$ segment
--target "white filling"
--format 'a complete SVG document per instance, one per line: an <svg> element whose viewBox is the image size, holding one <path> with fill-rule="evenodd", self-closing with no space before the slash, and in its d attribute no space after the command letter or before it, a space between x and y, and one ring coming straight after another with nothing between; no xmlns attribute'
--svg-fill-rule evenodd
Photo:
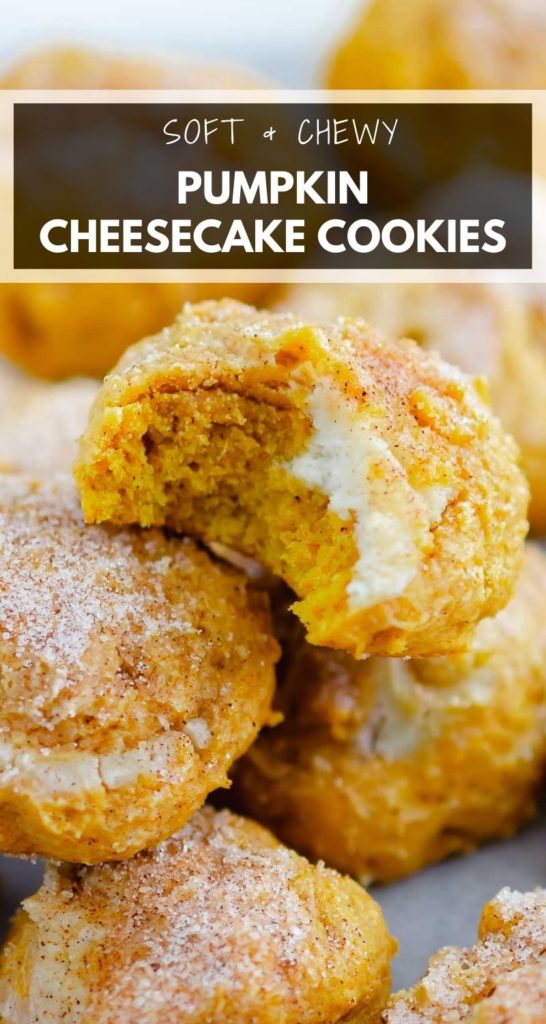
<svg viewBox="0 0 546 1024"><path fill-rule="evenodd" d="M354 520L354 536L359 554L347 592L350 610L357 611L401 595L418 572L430 525L438 521L451 495L447 488L429 489L429 493L421 495L410 487L403 469L382 438L375 433L367 417L360 415L330 381L317 382L310 395L308 407L312 417L314 429L308 448L287 466L288 471L309 486L320 490L329 496L329 507L344 520ZM380 479L372 471L379 462L384 471Z"/></svg>
<svg viewBox="0 0 546 1024"><path fill-rule="evenodd" d="M0 1015L11 1024L28 1024L33 1021L42 1024L58 1024L60 1020L76 1024L83 1018L89 999L89 990L85 982L85 961L97 943L104 942L106 935L104 928L86 918L76 905L68 899L64 907L57 898L52 906L49 900L42 904L39 896L25 900L25 909L37 928L29 952L31 983L28 993L19 993L14 985L0 984ZM55 914L55 929L48 928L48 941L38 946L40 928L48 922L46 915L51 915L52 909Z"/></svg>
<svg viewBox="0 0 546 1024"><path fill-rule="evenodd" d="M176 766L176 779L182 782L182 767L178 762L181 744L187 744L189 737L175 732L142 742L132 750L117 754L98 755L85 752L62 753L44 748L40 751L21 750L9 742L0 742L0 786L30 786L33 790L49 794L65 793L71 790L88 791L103 787L110 791L133 784L139 776L153 776L168 779L170 769ZM204 743L204 731L200 737Z"/></svg>
<svg viewBox="0 0 546 1024"><path fill-rule="evenodd" d="M437 688L420 684L415 678L406 663L399 659L381 659L381 674L378 680L378 698L367 722L357 733L355 741L357 750L366 757L379 756L388 761L395 761L412 755L426 742L439 735L445 728L451 714L458 709L476 706L486 706L490 704L495 680L486 666L482 672L476 668L453 686Z"/></svg>
<svg viewBox="0 0 546 1024"><path fill-rule="evenodd" d="M415 682L403 661L385 659L384 674L380 680L377 703L373 709L368 720L356 736L356 748L366 757L380 756L391 762L406 757L416 751L425 739L427 732L425 721L428 709L419 696Z"/></svg>
<svg viewBox="0 0 546 1024"><path fill-rule="evenodd" d="M211 739L211 734L207 723L204 718L199 717L194 719L189 720L186 724L183 731L190 739L193 745L198 749L203 749L207 747Z"/></svg>
<svg viewBox="0 0 546 1024"><path fill-rule="evenodd" d="M422 499L426 505L431 525L437 525L440 521L449 503L455 495L454 489L445 486L437 485L432 485L421 490L420 494Z"/></svg>

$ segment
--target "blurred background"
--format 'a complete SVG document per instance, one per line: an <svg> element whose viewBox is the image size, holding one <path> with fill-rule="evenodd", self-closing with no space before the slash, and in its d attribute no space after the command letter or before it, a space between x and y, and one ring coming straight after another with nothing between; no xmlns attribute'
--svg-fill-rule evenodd
<svg viewBox="0 0 546 1024"><path fill-rule="evenodd" d="M71 0L21 0L9 0L3 4L2 27L0 38L0 60L4 67L30 47L62 42L106 45L131 51L140 48L174 56L186 54L244 64L283 85L296 88L318 86L325 59L334 41L347 27L355 13L363 8L359 0L233 0L157 0L152 4L144 0L96 0L92 3L78 3Z"/></svg>

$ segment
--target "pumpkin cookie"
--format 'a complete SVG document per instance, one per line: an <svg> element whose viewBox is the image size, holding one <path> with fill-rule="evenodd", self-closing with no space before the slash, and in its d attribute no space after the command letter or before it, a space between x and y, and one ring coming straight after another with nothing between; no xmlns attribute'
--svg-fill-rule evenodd
<svg viewBox="0 0 546 1024"><path fill-rule="evenodd" d="M39 376L52 379L80 376L100 377L112 367L126 347L147 334L155 332L170 322L185 301L230 295L252 301L264 293L264 285L248 283L233 284L149 283L107 284L17 283L0 285L0 350L17 364ZM265 82L249 71L235 67L187 61L116 54L79 47L55 46L27 54L6 73L0 84L4 89L242 89L263 88Z"/></svg>
<svg viewBox="0 0 546 1024"><path fill-rule="evenodd" d="M293 286L277 298L279 308L290 309L304 317L333 320L339 315L364 317L377 326L389 337L412 337L424 347L438 351L441 357L467 372L486 376L493 407L505 427L515 438L521 450L522 466L530 484L531 498L529 517L532 528L538 532L546 532L546 332L544 328L545 289L474 285L378 284L368 285Z"/></svg>
<svg viewBox="0 0 546 1024"><path fill-rule="evenodd" d="M54 380L76 376L100 377L111 368L125 348L145 333L157 330L170 321L186 298L202 295L173 284L64 284L36 283L0 284L0 350L16 364L37 376Z"/></svg>
<svg viewBox="0 0 546 1024"><path fill-rule="evenodd" d="M465 647L477 620L498 610L509 598L519 566L526 523L527 492L514 445L491 414L474 382L409 341L387 343L361 320L342 319L328 326L307 323L291 315L271 314L226 301L186 307L170 329L131 348L105 381L96 400L82 445L77 474L86 521L164 525L241 551L284 578L300 598L295 607L313 643L344 649L356 654L433 655Z"/></svg>
<svg viewBox="0 0 546 1024"><path fill-rule="evenodd" d="M356 24L335 55L327 80L328 87L336 89L541 89L546 87L546 10L542 0L447 0L372 0L363 10Z"/></svg>
<svg viewBox="0 0 546 1024"><path fill-rule="evenodd" d="M3 1024L59 1024L133 1024L275 1024L378 1024L389 991L390 961L395 949L378 906L357 884L320 865L315 867L278 843L266 830L241 818L204 809L176 836L127 862L86 868L49 866L41 890L25 902L16 917L0 963L0 1013Z"/></svg>
<svg viewBox="0 0 546 1024"><path fill-rule="evenodd" d="M286 719L280 727L265 730L235 771L236 804L269 826L287 843L365 881L391 881L456 852L467 851L485 840L509 834L531 814L546 758L546 554L529 544L516 593L505 610L477 627L469 653L440 659L409 661L374 658L359 663L346 655L308 645L294 617L282 616L280 637L285 643L276 705Z"/></svg>
<svg viewBox="0 0 546 1024"><path fill-rule="evenodd" d="M542 1024L546 1018L546 892L543 888L526 894L505 888L485 906L480 921L477 944L465 949L450 947L442 949L432 958L426 975L414 988L393 995L383 1018L385 1024L457 1024L463 1020L468 1024Z"/></svg>
<svg viewBox="0 0 546 1024"><path fill-rule="evenodd" d="M0 501L0 851L10 853L38 854L70 861L92 862L126 857L172 833L189 819L213 789L225 785L227 772L235 759L244 753L269 717L277 646L271 635L266 596L248 591L244 576L214 560L191 541L165 538L162 533L84 526L70 478L60 477L49 483L15 475L3 477Z"/></svg>

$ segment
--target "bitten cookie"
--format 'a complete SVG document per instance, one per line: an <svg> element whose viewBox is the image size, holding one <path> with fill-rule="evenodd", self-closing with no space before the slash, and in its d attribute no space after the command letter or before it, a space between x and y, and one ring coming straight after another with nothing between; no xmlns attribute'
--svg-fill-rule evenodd
<svg viewBox="0 0 546 1024"><path fill-rule="evenodd" d="M269 314L226 300L186 307L170 329L131 348L105 381L96 400L82 444L77 474L86 521L165 525L241 551L284 578L300 598L295 606L312 642L363 654L430 656L464 648L477 621L501 608L510 596L520 561L526 526L527 486L517 464L517 450L490 412L473 381L412 342L387 342L362 320L339 319L334 325L309 324L289 314Z"/></svg>
<svg viewBox="0 0 546 1024"><path fill-rule="evenodd" d="M423 347L437 351L441 357L466 372L486 376L493 407L506 429L514 436L521 450L522 467L529 481L531 493L529 516L532 530L546 532L546 350L544 322L546 287L536 286L525 289L515 286L407 284L369 285L295 285L276 297L278 305L309 319L333 320L340 315L365 317L389 337L412 337Z"/></svg>
<svg viewBox="0 0 546 1024"><path fill-rule="evenodd" d="M271 634L267 598L248 590L243 575L217 562L189 540L167 539L161 532L84 526L71 479L62 477L46 483L15 475L3 477L0 501L0 850L5 853L34 854L87 863L126 857L172 833L189 819L213 789L226 784L228 768L245 752L270 714L277 646Z"/></svg>
<svg viewBox="0 0 546 1024"><path fill-rule="evenodd" d="M378 1024L389 991L390 961L396 948L377 905L358 885L321 865L315 867L278 843L266 830L241 818L204 809L182 831L153 850L125 862L86 868L49 866L43 886L18 912L0 962L0 1013L3 1024L134 1024L295 1024Z"/></svg>

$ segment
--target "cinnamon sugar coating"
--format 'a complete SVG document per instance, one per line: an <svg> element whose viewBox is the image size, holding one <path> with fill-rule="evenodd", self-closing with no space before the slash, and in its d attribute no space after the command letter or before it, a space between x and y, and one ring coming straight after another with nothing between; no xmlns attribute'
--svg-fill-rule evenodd
<svg viewBox="0 0 546 1024"><path fill-rule="evenodd" d="M319 865L315 867L280 844L263 828L228 813L204 809L180 832L155 849L124 862L87 868L49 866L44 884L17 915L0 964L0 1017L5 1024L200 1024L376 1024L389 994L390 960L396 949L376 903L357 884Z"/></svg>
<svg viewBox="0 0 546 1024"><path fill-rule="evenodd" d="M284 650L275 705L285 716L280 726L264 730L246 756L235 767L234 793L236 806L271 828L281 839L312 858L318 858L363 880L391 881L455 853L469 851L479 843L511 833L536 811L536 798L546 762L546 554L529 543L514 597L497 617L478 624L469 652L438 659L406 661L372 658L359 663L347 655L310 646L294 624L294 617L280 620Z"/></svg>
<svg viewBox="0 0 546 1024"><path fill-rule="evenodd" d="M70 472L77 450L77 442L85 427L89 411L98 388L96 381L83 378L52 384L40 382L14 372L0 373L0 472L23 472L47 476L53 473Z"/></svg>
<svg viewBox="0 0 546 1024"><path fill-rule="evenodd" d="M540 889L525 894L505 888L485 906L481 918L477 944L466 949L447 947L432 957L426 975L414 988L393 995L383 1018L385 1024L459 1024L462 1020L469 1024L541 1024L546 1018L546 890Z"/></svg>
<svg viewBox="0 0 546 1024"><path fill-rule="evenodd" d="M517 450L481 397L480 385L411 342L387 342L362 320L340 319L332 325L310 324L289 314L270 314L228 300L186 307L171 328L129 350L101 387L83 441L76 473L87 521L165 525L232 548L257 560L285 579L300 599L295 606L312 642L361 654L430 656L464 648L478 620L497 611L509 598L520 563L526 521L527 487L517 464Z"/></svg>
<svg viewBox="0 0 546 1024"><path fill-rule="evenodd" d="M243 575L215 561L191 541L166 537L161 532L84 526L71 479L63 476L47 482L16 475L3 477L0 507L0 850L9 853L32 853L87 863L126 857L172 833L189 819L213 789L226 784L227 769L250 745L262 724L269 720L277 646L271 635L266 596L248 591Z"/></svg>
<svg viewBox="0 0 546 1024"><path fill-rule="evenodd" d="M339 315L362 316L381 329L387 337L412 337L424 347L438 352L442 358L466 372L482 375L487 379L492 405L506 430L513 435L521 450L522 467L529 482L531 494L529 517L532 530L546 532L546 358L545 329L546 287L509 285L403 284L296 286L277 293L278 308L291 309L304 317L334 319Z"/></svg>

